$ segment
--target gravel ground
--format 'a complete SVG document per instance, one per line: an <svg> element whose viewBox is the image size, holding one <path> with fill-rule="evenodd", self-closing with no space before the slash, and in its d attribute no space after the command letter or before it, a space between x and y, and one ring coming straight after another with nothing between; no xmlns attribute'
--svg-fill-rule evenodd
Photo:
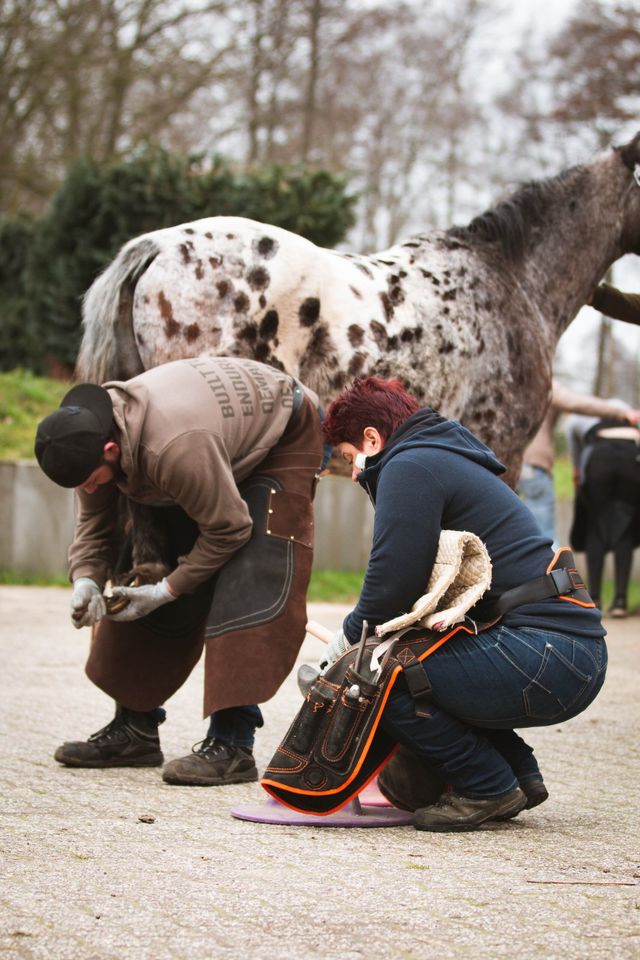
<svg viewBox="0 0 640 960"><path fill-rule="evenodd" d="M459 836L416 833L412 827L350 830L256 824L230 817L230 808L266 797L258 784L213 788L188 788L163 785L159 770L70 770L55 764L51 754L63 739L82 739L111 719L112 705L83 675L88 632L73 630L67 619L68 590L0 586L2 672L0 853L2 861L0 957L42 960L205 960L222 958L379 960L535 958L539 960L625 960L640 957L640 852L638 848L638 617L607 623L611 668L602 694L585 714L563 725L529 731L551 794L548 803L511 821ZM184 755L206 731L200 716L201 675L199 667L168 705L168 719L160 731L166 759ZM264 709L266 724L255 749L258 765L264 768L301 701L293 675ZM331 627L338 627L346 608L313 603L309 615ZM308 637L299 661L317 662L322 646Z"/></svg>

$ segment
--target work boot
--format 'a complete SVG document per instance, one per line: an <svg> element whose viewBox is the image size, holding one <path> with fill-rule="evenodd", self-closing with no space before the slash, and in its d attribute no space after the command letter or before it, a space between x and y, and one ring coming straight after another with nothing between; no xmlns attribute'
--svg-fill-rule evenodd
<svg viewBox="0 0 640 960"><path fill-rule="evenodd" d="M163 780L170 784L205 786L222 785L257 781L258 775L251 749L226 743L216 738L207 738L194 746L190 755L169 762L165 767L163 773Z"/></svg>
<svg viewBox="0 0 640 960"><path fill-rule="evenodd" d="M519 786L526 797L526 804L523 809L528 810L542 803L548 798L549 794L547 789L541 776L519 781ZM515 818L522 810L517 810L493 817L496 820L505 820Z"/></svg>
<svg viewBox="0 0 640 960"><path fill-rule="evenodd" d="M464 797L452 791L444 793L436 804L417 810L414 815L414 825L416 829L434 832L458 832L475 830L484 823L497 819L505 819L510 815L515 815L526 806L527 798L521 788L517 787L501 797L490 799L477 799Z"/></svg>
<svg viewBox="0 0 640 960"><path fill-rule="evenodd" d="M158 726L165 718L160 718L159 711L140 712L130 711L118 704L114 719L102 729L91 735L87 741L66 742L55 751L53 759L68 766L91 768L126 767L141 767L162 766L164 759L160 746L158 731Z"/></svg>
<svg viewBox="0 0 640 960"><path fill-rule="evenodd" d="M400 745L390 760L378 776L377 782L381 793L394 806L402 810L413 811L436 803L445 789L446 781L437 768L424 758L418 756L404 745Z"/></svg>
<svg viewBox="0 0 640 960"><path fill-rule="evenodd" d="M548 799L549 794L542 777L537 777L527 780L519 781L520 789L525 793L527 800L526 805L524 809L530 809L542 803Z"/></svg>

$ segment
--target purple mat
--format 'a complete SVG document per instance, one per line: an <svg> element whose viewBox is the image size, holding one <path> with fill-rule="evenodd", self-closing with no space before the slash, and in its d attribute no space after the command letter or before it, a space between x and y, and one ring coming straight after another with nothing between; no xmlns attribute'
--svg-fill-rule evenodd
<svg viewBox="0 0 640 960"><path fill-rule="evenodd" d="M323 816L302 813L293 810L269 796L263 803L241 805L231 810L232 816L239 819L268 824L325 827L358 827L362 828L403 826L412 824L413 813L388 806L380 806L362 805L357 797L334 813Z"/></svg>

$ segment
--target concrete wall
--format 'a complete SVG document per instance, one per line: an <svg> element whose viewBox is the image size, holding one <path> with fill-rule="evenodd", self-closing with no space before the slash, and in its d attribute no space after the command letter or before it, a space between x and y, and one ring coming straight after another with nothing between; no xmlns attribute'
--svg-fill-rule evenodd
<svg viewBox="0 0 640 960"><path fill-rule="evenodd" d="M0 462L0 569L45 576L66 574L66 556L73 529L73 494L48 480L33 461ZM366 566L371 539L373 522L373 509L366 495L358 486L343 478L325 477L319 483L315 504L316 544L314 563L316 569L359 570ZM557 503L557 525L559 543L567 544L572 515L572 504L566 500ZM633 574L635 579L640 579L640 551L636 551ZM580 570L586 576L585 556L578 554L577 559ZM606 576L611 576L611 556L607 559Z"/></svg>

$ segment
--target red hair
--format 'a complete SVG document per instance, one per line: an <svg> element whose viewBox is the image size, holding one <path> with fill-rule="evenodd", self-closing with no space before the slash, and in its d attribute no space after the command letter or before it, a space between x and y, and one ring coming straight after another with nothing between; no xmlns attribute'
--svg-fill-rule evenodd
<svg viewBox="0 0 640 960"><path fill-rule="evenodd" d="M362 441L365 428L371 426L377 429L385 442L398 427L420 408L415 398L406 391L399 380L386 380L375 377L357 378L350 387L345 388L330 405L326 413L323 428L326 441L334 446L346 442L359 447Z"/></svg>

